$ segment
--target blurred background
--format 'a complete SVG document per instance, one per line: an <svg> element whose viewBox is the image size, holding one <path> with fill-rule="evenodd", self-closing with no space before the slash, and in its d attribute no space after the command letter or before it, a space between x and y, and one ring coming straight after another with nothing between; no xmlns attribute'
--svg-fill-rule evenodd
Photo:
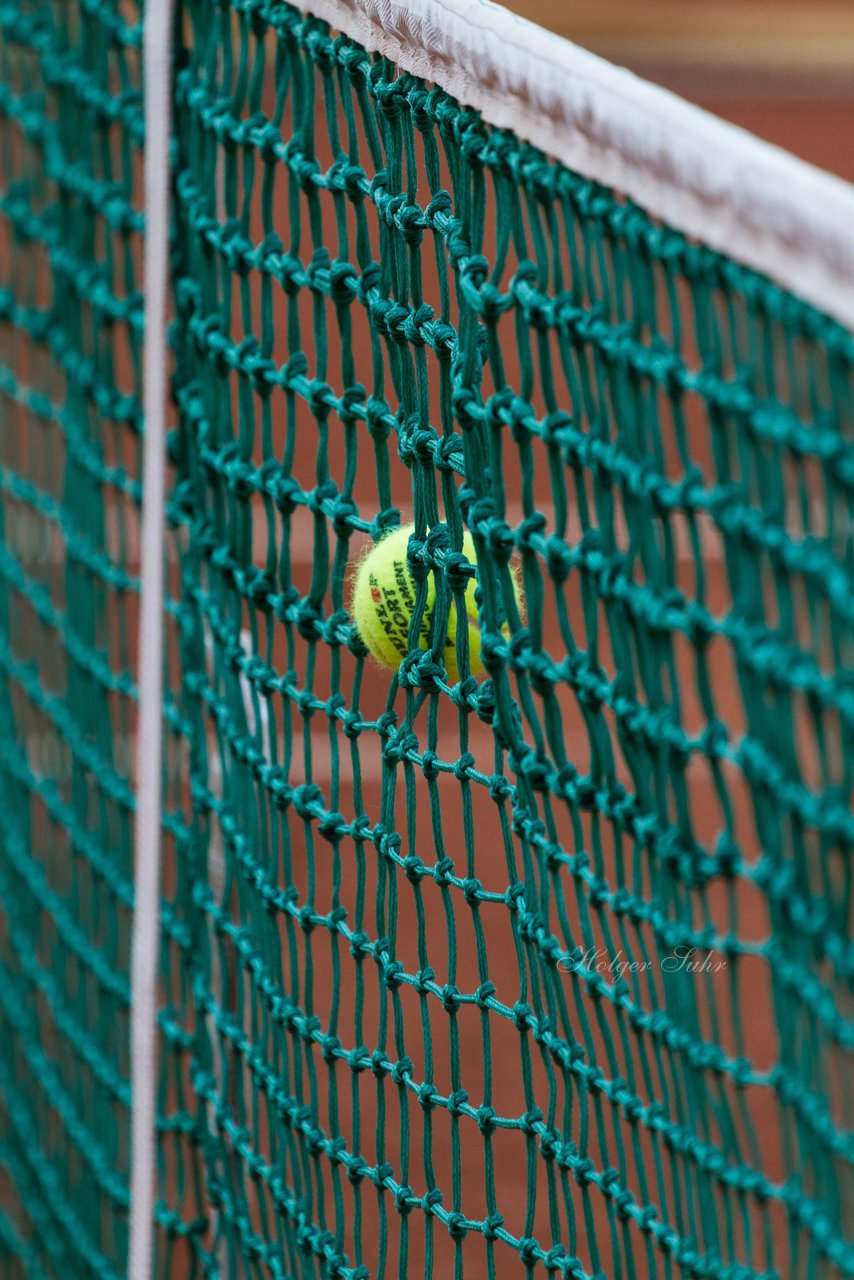
<svg viewBox="0 0 854 1280"><path fill-rule="evenodd" d="M669 88L709 110L849 180L854 180L854 4L849 0L667 0L501 0L509 8L584 47Z"/></svg>

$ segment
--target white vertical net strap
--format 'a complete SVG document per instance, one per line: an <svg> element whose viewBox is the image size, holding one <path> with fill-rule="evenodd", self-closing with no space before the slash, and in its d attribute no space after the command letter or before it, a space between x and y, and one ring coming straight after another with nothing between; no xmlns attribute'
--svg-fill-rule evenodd
<svg viewBox="0 0 854 1280"><path fill-rule="evenodd" d="M149 1280L152 1270L156 1150L157 980L160 902L162 733L164 620L165 478L165 429L167 374L166 330L169 247L169 143L170 139L172 0L147 0L144 36L145 156L145 250L144 445L139 652L140 697L136 770L137 800L134 863L135 906L131 964L132 996L131 1037L132 1050L131 1205L128 1280Z"/></svg>

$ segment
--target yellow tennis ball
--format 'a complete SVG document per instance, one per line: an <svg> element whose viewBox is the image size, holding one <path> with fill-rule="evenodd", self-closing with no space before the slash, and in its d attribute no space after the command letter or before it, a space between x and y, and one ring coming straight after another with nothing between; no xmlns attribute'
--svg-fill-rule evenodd
<svg viewBox="0 0 854 1280"><path fill-rule="evenodd" d="M417 588L407 565L407 547L414 525L402 527L382 538L361 560L356 571L352 600L353 616L365 646L377 661L395 671L409 651L409 629L416 602ZM472 675L482 674L481 645L475 598L476 582L473 577L468 583L465 594L469 647L469 668ZM460 679L456 650L457 622L456 604L452 599L448 621L448 631L442 656L449 680L454 683ZM421 625L418 648L430 650L430 627L436 593L434 575L430 573L427 582L427 603ZM463 553L472 564L476 564L474 541L467 531L463 539ZM519 589L514 577L514 589L519 600Z"/></svg>

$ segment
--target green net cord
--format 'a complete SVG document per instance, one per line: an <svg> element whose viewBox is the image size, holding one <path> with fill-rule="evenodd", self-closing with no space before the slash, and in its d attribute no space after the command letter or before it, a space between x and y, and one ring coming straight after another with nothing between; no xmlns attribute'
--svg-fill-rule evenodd
<svg viewBox="0 0 854 1280"><path fill-rule="evenodd" d="M565 1277L569 1280L829 1280L854 1275L851 885L854 337L777 286L665 226L280 0L183 0L175 25L170 446L156 1276L188 1280ZM141 441L142 240L140 9L103 0L0 0L0 1270L12 1280L125 1275L129 1194L129 966ZM433 641L388 672L368 657L349 613L354 565L384 532L412 522L407 561L417 588L410 636L419 636L433 585ZM448 617L476 574L462 544L474 539L483 676L471 676L467 629L458 629L456 683L440 661Z"/></svg>

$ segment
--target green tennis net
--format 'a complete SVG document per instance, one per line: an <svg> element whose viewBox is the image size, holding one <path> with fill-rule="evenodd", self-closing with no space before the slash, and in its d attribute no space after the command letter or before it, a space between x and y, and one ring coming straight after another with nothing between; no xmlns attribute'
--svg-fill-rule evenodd
<svg viewBox="0 0 854 1280"><path fill-rule="evenodd" d="M156 1275L169 1278L565 1277L569 1280L811 1280L854 1275L851 884L854 338L840 326L761 276L677 232L280 0L182 0L175 25L170 449ZM141 12L135 0L0 0L0 1270L10 1280L125 1276L129 1204L129 1023L142 419ZM387 672L369 658L349 614L353 570L367 546L407 522L417 640L432 577L434 638ZM471 676L462 628L453 683L441 659L448 617L476 572L462 550L465 531L474 539L483 676Z"/></svg>

